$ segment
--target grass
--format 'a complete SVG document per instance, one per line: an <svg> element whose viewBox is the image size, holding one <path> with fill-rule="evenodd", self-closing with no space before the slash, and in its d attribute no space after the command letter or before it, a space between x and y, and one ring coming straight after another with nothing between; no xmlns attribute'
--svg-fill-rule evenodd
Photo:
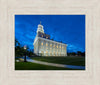
<svg viewBox="0 0 100 85"><path fill-rule="evenodd" d="M68 65L72 65L85 66L85 57L80 57L76 56L78 57L74 56L69 56L71 57L37 57L31 58L35 60L48 62L53 63L64 64Z"/></svg>
<svg viewBox="0 0 100 85"><path fill-rule="evenodd" d="M74 56L70 56L68 57L33 57L32 59L40 61L43 61L53 63L64 64L68 65L72 65L85 66L85 57L80 57L76 56L78 57ZM15 62L15 70L79 70L77 69L72 69L59 67L44 65L39 64L28 62L23 62L19 59L20 61L22 62ZM17 60L18 60L18 59L14 59Z"/></svg>
<svg viewBox="0 0 100 85"><path fill-rule="evenodd" d="M71 70L73 69L64 68L51 66L46 65L42 65L34 63L28 62L15 62L15 70Z"/></svg>

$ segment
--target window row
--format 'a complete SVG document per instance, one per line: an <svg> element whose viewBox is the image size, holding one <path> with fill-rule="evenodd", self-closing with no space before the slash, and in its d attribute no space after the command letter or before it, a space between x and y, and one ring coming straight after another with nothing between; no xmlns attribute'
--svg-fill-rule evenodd
<svg viewBox="0 0 100 85"><path fill-rule="evenodd" d="M54 47L59 48L63 48L65 47L60 45L60 46L53 44L55 45L46 43L46 47L47 46L53 47L56 48ZM41 42L41 46L45 45L43 42Z"/></svg>

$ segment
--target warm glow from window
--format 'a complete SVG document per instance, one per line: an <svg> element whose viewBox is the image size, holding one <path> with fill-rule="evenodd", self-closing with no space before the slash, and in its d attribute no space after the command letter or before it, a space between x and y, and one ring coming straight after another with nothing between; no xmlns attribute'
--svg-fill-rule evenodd
<svg viewBox="0 0 100 85"><path fill-rule="evenodd" d="M43 42L40 44L43 45Z"/></svg>
<svg viewBox="0 0 100 85"><path fill-rule="evenodd" d="M50 44L50 47L52 47L52 44Z"/></svg>
<svg viewBox="0 0 100 85"><path fill-rule="evenodd" d="M58 44L57 47L58 49Z"/></svg>
<svg viewBox="0 0 100 85"><path fill-rule="evenodd" d="M43 35L42 36L43 38Z"/></svg>
<svg viewBox="0 0 100 85"><path fill-rule="evenodd" d="M43 53L43 52L44 51L40 52Z"/></svg>
<svg viewBox="0 0 100 85"><path fill-rule="evenodd" d="M55 45L54 46L55 48Z"/></svg>
<svg viewBox="0 0 100 85"><path fill-rule="evenodd" d="M48 43L46 43L46 46L48 46Z"/></svg>

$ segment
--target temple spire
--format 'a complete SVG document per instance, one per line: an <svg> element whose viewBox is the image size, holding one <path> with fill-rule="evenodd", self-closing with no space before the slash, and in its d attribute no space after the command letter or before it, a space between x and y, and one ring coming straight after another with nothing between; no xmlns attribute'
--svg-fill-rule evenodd
<svg viewBox="0 0 100 85"><path fill-rule="evenodd" d="M41 25L41 20L40 23L38 26L37 33L40 32L44 33L43 25Z"/></svg>

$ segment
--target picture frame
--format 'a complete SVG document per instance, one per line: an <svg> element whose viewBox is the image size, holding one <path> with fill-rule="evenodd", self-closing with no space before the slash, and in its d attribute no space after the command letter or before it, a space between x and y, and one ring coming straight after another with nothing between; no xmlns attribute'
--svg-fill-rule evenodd
<svg viewBox="0 0 100 85"><path fill-rule="evenodd" d="M100 71L99 54L100 56L99 50L100 50L99 46L100 40L99 41L100 31L99 32L100 23L99 25L100 11L99 13L100 8L99 1L97 0L93 0L89 1L85 0L72 0L68 1L66 0L62 1L58 0L44 0L40 1L30 0L26 1L22 0L1 0L0 3L0 12L1 10L0 18L1 22L0 27L0 40L1 38L0 47L1 47L0 52L1 52L0 55L0 84L3 85L45 85L45 84L50 85L67 85L65 84L72 85L76 85L74 84L81 85L98 85L100 84L99 77ZM15 22L14 15L16 14L29 14L27 15L34 14L77 14L85 14L86 16L86 43L86 69L85 71L75 70L73 71L69 70L59 71L61 70L53 71L48 70L46 71L36 71L38 70L32 71L33 70L29 71L28 70L22 71L15 71L14 68L14 60L15 52L14 47L15 31L14 20Z"/></svg>

